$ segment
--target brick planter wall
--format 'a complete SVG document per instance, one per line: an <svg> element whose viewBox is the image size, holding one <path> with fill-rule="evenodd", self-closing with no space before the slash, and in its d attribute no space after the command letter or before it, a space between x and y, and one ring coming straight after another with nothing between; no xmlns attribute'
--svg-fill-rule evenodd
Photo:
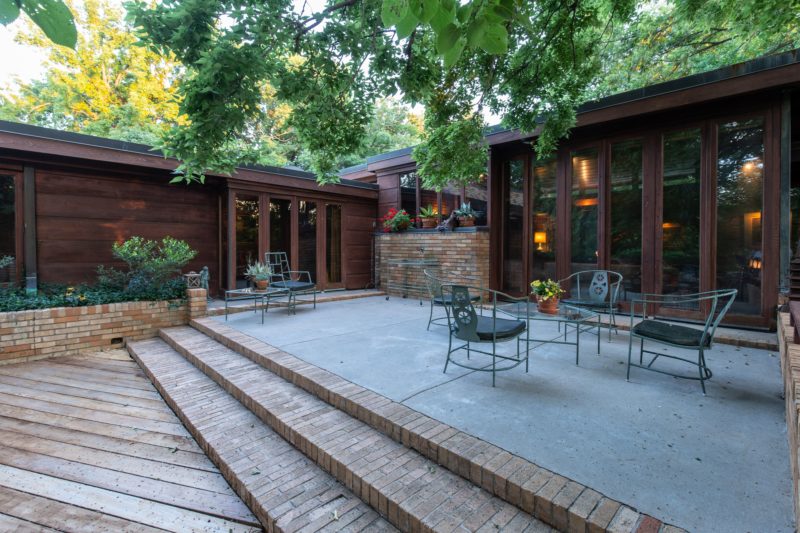
<svg viewBox="0 0 800 533"><path fill-rule="evenodd" d="M390 286L406 281L406 273L396 267L389 267L388 261L395 259L436 259L439 265L438 270L444 279L485 287L489 287L489 232L477 228L473 230L462 230L451 232L425 231L413 231L401 233L378 233L375 240L376 268L376 284L389 295L401 296L403 291ZM426 287L421 268L408 269L407 283L421 287ZM407 291L407 297L428 299L427 289Z"/></svg>
<svg viewBox="0 0 800 533"><path fill-rule="evenodd" d="M793 498L795 517L800 517L800 344L794 343L794 328L790 323L790 313L778 313L778 339L780 348L781 368L784 381L784 390L786 405L786 413L787 431L789 443L790 463L793 481Z"/></svg>
<svg viewBox="0 0 800 533"><path fill-rule="evenodd" d="M187 293L188 301L179 304L172 302L129 302L80 307L68 307L0 313L0 364L5 364L64 355L73 355L85 350L108 347L121 340L137 340L156 336L160 328L187 324L190 319L206 316L206 289L190 289Z"/></svg>

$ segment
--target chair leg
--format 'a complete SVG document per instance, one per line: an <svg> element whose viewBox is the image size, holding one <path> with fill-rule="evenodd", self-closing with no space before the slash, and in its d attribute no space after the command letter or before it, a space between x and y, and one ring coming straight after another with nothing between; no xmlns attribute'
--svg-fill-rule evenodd
<svg viewBox="0 0 800 533"><path fill-rule="evenodd" d="M317 292L315 287L313 294L313 309L316 309L316 300Z"/></svg>
<svg viewBox="0 0 800 533"><path fill-rule="evenodd" d="M704 354L703 348L700 348L698 352L698 360L699 374L702 391L703 395L706 396L706 389L704 384L706 377L705 367Z"/></svg>
<svg viewBox="0 0 800 533"><path fill-rule="evenodd" d="M431 300L430 306L430 310L429 321L427 326L427 330L429 331L432 320L433 310L433 301Z"/></svg>
<svg viewBox="0 0 800 533"><path fill-rule="evenodd" d="M640 365L643 364L643 338L641 338L640 341ZM652 362L651 363L652 365Z"/></svg>
<svg viewBox="0 0 800 533"><path fill-rule="evenodd" d="M449 363L450 357L452 350L452 334L450 334L449 337L448 352L445 366L443 372L444 373L446 373Z"/></svg>
<svg viewBox="0 0 800 533"><path fill-rule="evenodd" d="M632 342L633 338L632 333L629 339L629 348L628 355L627 368L626 381L629 381L630 377L631 358L632 356Z"/></svg>
<svg viewBox="0 0 800 533"><path fill-rule="evenodd" d="M496 383L496 345L493 341L492 362L492 387L495 387Z"/></svg>

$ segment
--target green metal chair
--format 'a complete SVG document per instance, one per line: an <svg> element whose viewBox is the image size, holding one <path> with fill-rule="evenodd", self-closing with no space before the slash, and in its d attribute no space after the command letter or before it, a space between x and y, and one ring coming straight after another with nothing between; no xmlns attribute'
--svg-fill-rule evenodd
<svg viewBox="0 0 800 533"><path fill-rule="evenodd" d="M423 271L430 300L430 312L427 330L430 330L430 324L442 326L447 326L448 324L446 316L434 318L433 316L435 307L442 307L447 314L449 306L452 302L449 294L446 298L442 290L442 285L450 282L444 280L435 273L426 269ZM476 294L471 294L470 298L472 302L479 302L482 297L482 289ZM459 276L464 278L458 281L480 281L478 277L463 276Z"/></svg>
<svg viewBox="0 0 800 533"><path fill-rule="evenodd" d="M705 381L713 376L705 361L705 352L711 348L717 328L734 301L737 293L737 289L725 289L684 295L667 295L645 294L640 298L631 301L631 329L626 380L630 380L630 368L635 367L666 374L677 378L699 380L704 395L706 394ZM702 329L670 323L667 319L654 316L647 318L647 305L663 307L698 309L705 309L708 313ZM652 367L660 356L684 362L696 366L698 370L698 376L680 374ZM644 349L644 340L681 349L697 351L697 360ZM634 338L640 339L640 354L639 363L632 362L632 347ZM637 306L641 306L641 321L635 324ZM645 365L643 358L646 352L654 357Z"/></svg>
<svg viewBox="0 0 800 533"><path fill-rule="evenodd" d="M525 362L525 371L528 371L530 301L526 298L515 298L497 291L462 285L442 284L442 292L446 308L449 328L449 343L446 363L444 369L445 374L450 363L471 370L492 373L492 387L496 385L496 373L512 369ZM511 301L526 302L526 310L525 319L512 319L498 317L498 297L505 302ZM491 315L480 316L474 307L471 292L482 290L490 295ZM517 344L516 356L497 354L497 343L516 340ZM484 360L484 364L472 363L470 358L474 354L491 357L491 364ZM472 344L492 343L492 351L474 349ZM454 359L451 355L462 350L466 350L466 361ZM521 349L522 342L525 346L524 355ZM455 347L454 340L458 343Z"/></svg>
<svg viewBox="0 0 800 533"><path fill-rule="evenodd" d="M560 299L562 303L576 307L586 308L595 311L601 311L609 313L609 322L608 327L610 342L611 338L611 329L618 333L616 322L616 311L618 307L618 298L623 279L622 275L616 272L607 270L587 270L576 272L559 281L562 287L568 287L569 297Z"/></svg>
<svg viewBox="0 0 800 533"><path fill-rule="evenodd" d="M288 298L287 306L289 314L296 314L297 295L313 294L313 307L316 308L316 286L311 277L310 272L306 271L295 271L291 270L286 252L265 252L265 261L270 266L272 273L270 277L270 288L283 289L287 292Z"/></svg>

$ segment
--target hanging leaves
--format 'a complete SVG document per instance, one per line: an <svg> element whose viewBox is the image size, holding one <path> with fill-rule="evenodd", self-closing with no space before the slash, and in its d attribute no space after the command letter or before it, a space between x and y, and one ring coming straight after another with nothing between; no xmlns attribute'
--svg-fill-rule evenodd
<svg viewBox="0 0 800 533"><path fill-rule="evenodd" d="M62 0L0 0L0 24L7 25L15 21L23 11L45 34L54 43L74 49L77 42L77 31L72 13Z"/></svg>

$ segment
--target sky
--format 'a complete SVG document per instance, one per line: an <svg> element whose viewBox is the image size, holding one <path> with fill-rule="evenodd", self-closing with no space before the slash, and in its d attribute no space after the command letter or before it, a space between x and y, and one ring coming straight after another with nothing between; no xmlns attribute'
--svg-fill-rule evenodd
<svg viewBox="0 0 800 533"><path fill-rule="evenodd" d="M6 87L10 78L17 77L23 80L28 80L38 77L43 73L42 62L46 56L45 52L34 47L24 45L14 42L14 36L21 25L20 20L8 26L0 26L0 74L0 87Z"/></svg>

